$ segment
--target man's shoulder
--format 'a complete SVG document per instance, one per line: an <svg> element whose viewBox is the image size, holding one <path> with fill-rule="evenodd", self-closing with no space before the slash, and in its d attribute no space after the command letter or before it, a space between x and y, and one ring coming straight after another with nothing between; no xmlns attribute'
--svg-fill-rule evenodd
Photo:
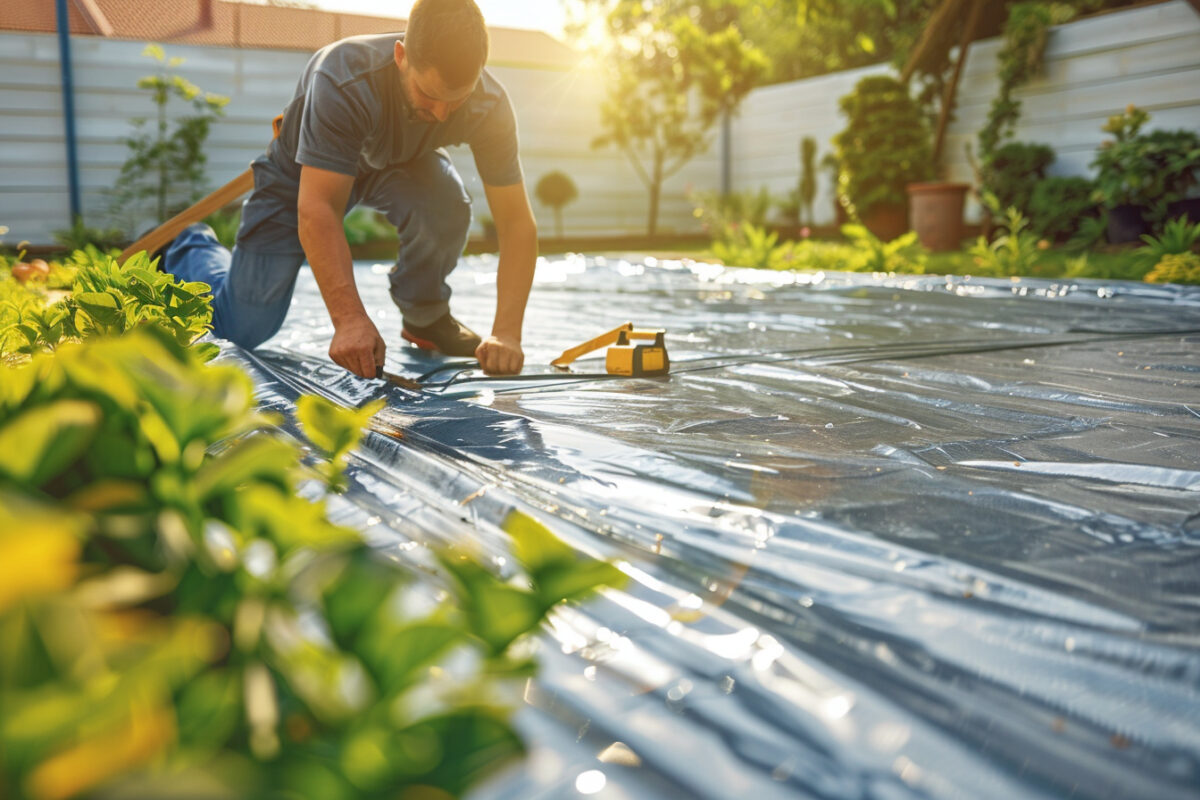
<svg viewBox="0 0 1200 800"><path fill-rule="evenodd" d="M506 89L500 81L486 66L482 71L478 82L472 96L472 104L485 109L490 109L499 103L508 103L508 97Z"/></svg>
<svg viewBox="0 0 1200 800"><path fill-rule="evenodd" d="M395 43L403 38L401 33L353 36L331 43L318 51L313 60L312 71L321 74L337 85L342 86L371 75L394 64L394 53Z"/></svg>

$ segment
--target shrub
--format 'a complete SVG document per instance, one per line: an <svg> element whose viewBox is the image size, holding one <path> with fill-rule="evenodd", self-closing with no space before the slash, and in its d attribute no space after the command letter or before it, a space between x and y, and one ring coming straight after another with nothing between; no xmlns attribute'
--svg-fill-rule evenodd
<svg viewBox="0 0 1200 800"><path fill-rule="evenodd" d="M135 778L144 796L165 796L203 781L228 797L394 797L410 786L427 785L456 796L523 748L500 702L505 681L524 682L534 665L509 645L535 628L549 607L619 576L608 564L582 560L534 521L517 513L505 523L531 589L510 585L461 553L439 553L453 603L438 601L437 588L417 586L413 575L373 556L356 532L328 521L322 499L308 500L300 447L269 429L273 420L254 411L253 384L237 367L203 365L196 354L155 327L69 346L7 373L0 399L0 704L5 708L3 785L7 796L72 796ZM361 424L378 408L342 409L314 399L324 410L303 420L313 440L353 448Z"/></svg>
<svg viewBox="0 0 1200 800"><path fill-rule="evenodd" d="M1055 159L1054 151L1047 145L1033 143L1011 142L1000 147L983 163L980 176L983 191L994 194L1001 208L1006 209L1012 207L1027 215L1031 213L1031 200L1037 185L1045 179L1047 170Z"/></svg>
<svg viewBox="0 0 1200 800"><path fill-rule="evenodd" d="M981 274L996 277L1008 277L1032 274L1038 264L1043 248L1038 236L1029 231L1027 218L1015 207L1008 207L999 226L1003 233L990 243L985 236L980 236L969 252ZM996 215L995 200L991 199L992 214Z"/></svg>
<svg viewBox="0 0 1200 800"><path fill-rule="evenodd" d="M125 232L116 227L106 228L99 228L86 225L81 217L75 217L70 228L54 230L53 235L56 242L71 251L81 250L91 246L103 251L118 250L130 241Z"/></svg>
<svg viewBox="0 0 1200 800"><path fill-rule="evenodd" d="M1192 223L1186 218L1178 218L1167 223L1161 238L1146 234L1141 237L1146 244L1135 251L1134 256L1148 265L1158 265L1168 256L1187 254L1192 252L1200 238L1200 223Z"/></svg>
<svg viewBox="0 0 1200 800"><path fill-rule="evenodd" d="M556 170L543 175L536 185L535 192L539 202L552 208L555 214L556 228L556 236L562 238L563 234L562 219L562 209L578 197L578 190L572 179L566 173Z"/></svg>
<svg viewBox="0 0 1200 800"><path fill-rule="evenodd" d="M763 269L786 269L792 266L792 243L778 244L779 234L749 223L730 226L722 238L713 242L711 249L714 256L729 266Z"/></svg>
<svg viewBox="0 0 1200 800"><path fill-rule="evenodd" d="M1080 219L1077 231L1070 238L1064 246L1068 250L1077 252L1090 249L1106 240L1108 223L1108 212L1102 208L1096 217L1086 216Z"/></svg>
<svg viewBox="0 0 1200 800"><path fill-rule="evenodd" d="M1146 282L1161 283L1192 284L1200 284L1200 255L1193 253L1179 253L1164 256L1145 277Z"/></svg>
<svg viewBox="0 0 1200 800"><path fill-rule="evenodd" d="M800 153L801 157L801 168L799 181L796 192L796 199L800 208L804 211L803 222L810 225L814 223L813 206L817 191L817 169L816 164L817 142L813 137L806 136L801 139Z"/></svg>
<svg viewBox="0 0 1200 800"><path fill-rule="evenodd" d="M726 241L736 233L737 226L748 224L759 227L764 226L773 201L766 186L757 189L725 194L713 191L695 192L688 196L693 205L693 216L700 221L703 228L715 241Z"/></svg>
<svg viewBox="0 0 1200 800"><path fill-rule="evenodd" d="M201 197L206 184L204 147L213 121L222 115L229 98L204 91L173 71L184 61L181 57L168 58L160 45L148 44L143 53L158 63L158 71L139 80L136 87L148 91L157 113L152 125L146 118L133 118L134 133L126 141L129 153L114 187L111 206L113 215L131 225L137 223L147 210L143 206L148 200L153 204L149 212L160 223ZM166 110L174 98L191 106L191 114L169 119Z"/></svg>
<svg viewBox="0 0 1200 800"><path fill-rule="evenodd" d="M1200 167L1200 134L1188 129L1170 131L1158 130L1142 134L1141 129L1151 118L1147 112L1130 105L1123 114L1112 116L1102 130L1114 137L1102 143L1091 166L1098 169L1095 199L1109 209L1124 205L1147 207L1166 204L1185 197L1189 189L1197 183L1196 172Z"/></svg>
<svg viewBox="0 0 1200 800"><path fill-rule="evenodd" d="M910 96L906 85L889 76L868 76L860 81L851 93L840 99L840 106L848 121L847 127L834 138L840 164L839 191L861 219L879 206L902 206L907 204L906 186L910 183L928 180L933 177L931 137L927 122L918 105Z"/></svg>
<svg viewBox="0 0 1200 800"><path fill-rule="evenodd" d="M1073 237L1079 230L1084 219L1095 216L1097 209L1093 198L1094 184L1088 179L1076 176L1068 177L1055 176L1043 179L1035 185L1029 205L1032 229L1042 236L1061 241Z"/></svg>
<svg viewBox="0 0 1200 800"><path fill-rule="evenodd" d="M842 232L851 243L852 248L844 268L850 271L866 272L924 274L928 253L920 243L917 234L911 231L888 242L882 241L862 225L850 224L842 227Z"/></svg>

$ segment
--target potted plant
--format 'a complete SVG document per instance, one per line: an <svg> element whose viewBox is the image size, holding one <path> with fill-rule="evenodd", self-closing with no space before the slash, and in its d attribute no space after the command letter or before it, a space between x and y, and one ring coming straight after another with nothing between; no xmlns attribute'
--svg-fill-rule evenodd
<svg viewBox="0 0 1200 800"><path fill-rule="evenodd" d="M1095 198L1108 212L1108 239L1114 243L1134 241L1151 232L1151 216L1163 221L1169 217L1169 204L1184 200L1191 188L1197 184L1196 171L1200 166L1200 134L1186 129L1140 133L1150 116L1147 112L1130 104L1123 114L1114 115L1102 129L1114 137L1102 143L1091 166L1098 169Z"/></svg>
<svg viewBox="0 0 1200 800"><path fill-rule="evenodd" d="M877 75L862 78L851 93L840 99L840 106L848 121L847 127L834 138L840 164L839 188L852 213L876 236L884 240L896 239L908 229L907 184L926 181L933 177L931 137L927 122L920 108L910 95L907 86L893 77Z"/></svg>

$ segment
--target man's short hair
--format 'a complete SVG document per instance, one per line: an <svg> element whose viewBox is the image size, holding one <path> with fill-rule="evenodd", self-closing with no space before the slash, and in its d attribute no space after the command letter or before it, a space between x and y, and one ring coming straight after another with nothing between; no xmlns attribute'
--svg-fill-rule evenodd
<svg viewBox="0 0 1200 800"><path fill-rule="evenodd" d="M474 0L417 0L410 12L404 39L406 57L417 71L422 72L434 68L449 89L459 89L474 83L487 60L489 45L488 35L482 14Z"/></svg>

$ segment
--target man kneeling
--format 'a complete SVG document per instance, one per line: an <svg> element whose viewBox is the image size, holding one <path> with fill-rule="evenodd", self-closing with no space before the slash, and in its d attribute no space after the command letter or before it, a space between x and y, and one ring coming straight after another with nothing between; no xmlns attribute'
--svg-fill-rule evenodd
<svg viewBox="0 0 1200 800"><path fill-rule="evenodd" d="M381 211L399 232L399 257L390 272L390 295L403 314L403 337L420 347L459 357L476 357L485 371L495 374L519 373L523 363L521 329L537 255L536 227L522 177L514 113L505 90L485 68L489 36L474 0L417 0L404 33L352 37L322 48L308 63L294 97L284 111L279 135L253 164L255 187L245 204L233 253L220 246L211 230L199 224L184 231L164 252L163 269L184 279L211 284L215 334L251 349L277 333L287 313L299 268L307 257L335 330L328 354L336 363L363 377L374 377L384 362L386 345L359 297L342 221L347 211L359 203ZM470 145L496 227L500 249L496 311L491 335L482 339L450 315L448 277L463 251L471 219L470 198L443 147L463 143Z"/></svg>

